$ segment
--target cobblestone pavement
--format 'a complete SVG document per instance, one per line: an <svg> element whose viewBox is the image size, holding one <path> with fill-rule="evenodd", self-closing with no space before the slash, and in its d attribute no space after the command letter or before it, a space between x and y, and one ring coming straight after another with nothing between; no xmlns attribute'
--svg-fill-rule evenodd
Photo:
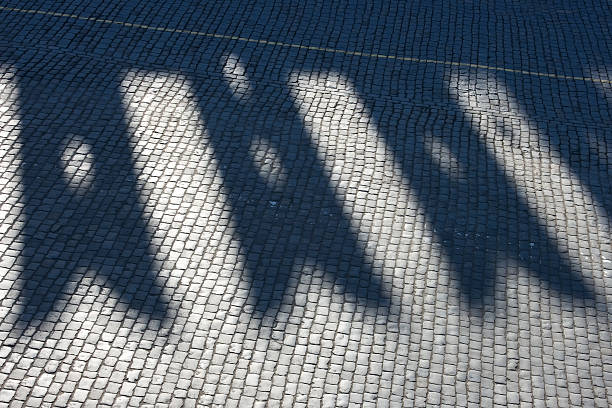
<svg viewBox="0 0 612 408"><path fill-rule="evenodd" d="M522 2L497 0L449 2L335 1L282 2L260 1L65 1L1 0L0 7L0 406L226 406L365 407L481 406L612 407L612 10L607 1Z"/></svg>

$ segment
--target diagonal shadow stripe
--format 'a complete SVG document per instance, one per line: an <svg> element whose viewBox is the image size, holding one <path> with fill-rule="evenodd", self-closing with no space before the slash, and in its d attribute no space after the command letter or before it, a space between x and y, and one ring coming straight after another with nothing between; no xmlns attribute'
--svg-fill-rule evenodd
<svg viewBox="0 0 612 408"><path fill-rule="evenodd" d="M593 288L585 283L580 273L574 270L566 256L559 252L559 244L549 235L539 219L530 210L523 197L518 192L512 179L507 176L479 139L478 134L464 118L459 107L454 114L431 115L423 110L415 109L400 118L396 128L407 130L382 134L403 171L406 182L418 197L422 207L426 209L426 217L441 241L444 253L449 257L450 267L459 283L462 293L473 311L479 311L488 306L492 306L495 283L498 278L498 262L503 259L512 259L538 278L543 286L551 289L567 301L593 304L596 298ZM438 159L431 156L427 138L438 138L460 163L464 173L449 174L441 168ZM393 108L369 100L368 106L373 106L373 119L379 128L389 129L388 122Z"/></svg>
<svg viewBox="0 0 612 408"><path fill-rule="evenodd" d="M325 272L346 297L369 308L389 307L390 299L379 276L375 273L330 186L329 181L293 104L289 90L267 87L252 81L247 100L237 100L225 82L204 82L199 78L191 78L207 131L207 141L214 151L236 223L236 231L246 257L246 275L251 284L250 293L257 317L275 316L285 297L293 295L289 279L304 269L319 268ZM263 142L275 149L279 161L286 170L285 180L279 184L272 184L264 178L249 152L253 145ZM274 109L268 109L272 102Z"/></svg>
<svg viewBox="0 0 612 408"><path fill-rule="evenodd" d="M18 101L22 120L20 133L25 211L23 262L21 298L24 308L18 320L25 325L38 325L53 313L62 311L75 283L91 273L112 291L111 296L127 308L155 319L165 319L168 306L162 295L162 290L154 274L156 267L147 228L139 202L131 153L118 92L118 72L104 66L92 72L86 68L87 59L62 65L64 81L57 81L53 75L55 55L46 54L42 63L23 58L14 60L20 93ZM81 140L89 147L93 182L80 191L73 189L62 156L64 148L71 140ZM88 78L79 78L86 72Z"/></svg>

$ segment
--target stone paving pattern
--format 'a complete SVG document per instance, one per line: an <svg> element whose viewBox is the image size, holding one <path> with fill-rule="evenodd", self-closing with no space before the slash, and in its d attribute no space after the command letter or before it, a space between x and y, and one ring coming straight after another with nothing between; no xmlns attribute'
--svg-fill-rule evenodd
<svg viewBox="0 0 612 408"><path fill-rule="evenodd" d="M612 407L612 162L612 9L607 1L517 2L513 1L417 2L349 1L326 2L76 1L1 1L0 6L43 12L0 11L0 406L344 407L475 406ZM235 40L105 23L101 19L243 37ZM308 49L298 45L418 58L419 62ZM551 77L423 61L452 61L558 75Z"/></svg>

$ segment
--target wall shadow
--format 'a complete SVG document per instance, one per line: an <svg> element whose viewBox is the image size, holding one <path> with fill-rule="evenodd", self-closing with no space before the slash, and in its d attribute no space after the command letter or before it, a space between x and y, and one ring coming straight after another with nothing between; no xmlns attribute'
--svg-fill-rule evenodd
<svg viewBox="0 0 612 408"><path fill-rule="evenodd" d="M55 158L41 169L35 165L42 151L41 139L55 126L59 135L78 130L91 140L102 185L111 185L109 194L94 193L53 206L57 215L72 207L83 224L117 237L128 251L148 253L146 239L135 246L125 235L145 228L141 210L123 218L107 217L99 197L122 196L123 188L126 208L137 203L137 189L129 179L132 175L126 128L121 119L118 81L114 70L77 68L93 55L101 66L115 65L182 72L192 80L216 159L220 164L247 264L255 307L261 315L274 314L289 291L288 283L295 268L312 260L332 275L345 291L371 307L388 304L381 281L373 273L329 185L286 87L266 87L265 82L283 83L294 72L339 72L353 82L403 171L406 182L413 189L437 235L461 289L474 312L486 305L493 293L500 263L511 258L564 298L578 302L595 300L594 290L582 277L520 196L513 182L483 145L446 87L450 72L445 66L377 59L144 30L43 16L28 16L30 26L47 21L50 28L44 32L18 27L26 17L12 14L2 36L26 44L52 46L71 52L78 64L54 69L51 62L43 63L52 78L55 69L65 70L60 83L69 88L80 72L89 72L81 87L70 92L43 84L34 69L21 62L24 158L26 198L28 205L27 246L37 253L57 241L69 247L67 238L34 238L44 220L57 218L67 234L77 228L73 216L51 215L38 208L50 194L60 197L65 189ZM131 2L115 3L31 2L19 7L32 7L141 23L268 40L427 59L448 60L582 76L591 64L612 68L612 53L599 53L607 44L601 15L588 15L600 2L592 1L577 10L570 2L560 1L541 6L501 1L449 5L443 2L309 2L305 4L224 2L220 5L188 0L168 9L159 2ZM604 124L612 124L608 100L601 101L601 90L589 83L501 73L497 78L510 89L542 129L550 129L549 123L562 120L581 125L598 118ZM611 181L607 155L589 148L593 142L585 132L577 131L570 142L563 132L542 133L608 214L612 214ZM255 90L250 101L237 101L220 78L220 60L231 51L245 61ZM261 174L249 155L250 146L263 140L275 148L290 177L284 186L271 185ZM445 173L425 149L425 137L438 137L463 164L464 175ZM151 270L152 254L138 258L143 268L129 276L144 276L139 284L155 293ZM96 99L103 101L103 116L113 135L101 132L82 106L100 106ZM67 116L69 127L43 119L45 112L52 109ZM49 267L28 266L34 272L25 275L35 288ZM97 250L96 233L87 233L78 241ZM41 103L36 87L61 96ZM612 143L610 131L602 130L595 135L606 147ZM588 159L577 160L573 143L589 151ZM589 110L576 108L584 101L600 101ZM56 151L58 141L52 138L48 151ZM116 159L104 153L113 144ZM394 99L409 102L397 109ZM51 51L44 57L53 60L55 54ZM77 104L74 93L82 95Z"/></svg>

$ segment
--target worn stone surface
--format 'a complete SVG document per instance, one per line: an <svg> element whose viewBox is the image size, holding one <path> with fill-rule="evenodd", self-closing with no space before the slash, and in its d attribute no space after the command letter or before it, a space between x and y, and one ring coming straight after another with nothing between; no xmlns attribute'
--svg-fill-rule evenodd
<svg viewBox="0 0 612 408"><path fill-rule="evenodd" d="M610 5L603 1L512 2L296 2L41 1L0 2L0 317L0 403L9 406L241 406L323 407L484 406L612 406L612 223L612 58Z"/></svg>

